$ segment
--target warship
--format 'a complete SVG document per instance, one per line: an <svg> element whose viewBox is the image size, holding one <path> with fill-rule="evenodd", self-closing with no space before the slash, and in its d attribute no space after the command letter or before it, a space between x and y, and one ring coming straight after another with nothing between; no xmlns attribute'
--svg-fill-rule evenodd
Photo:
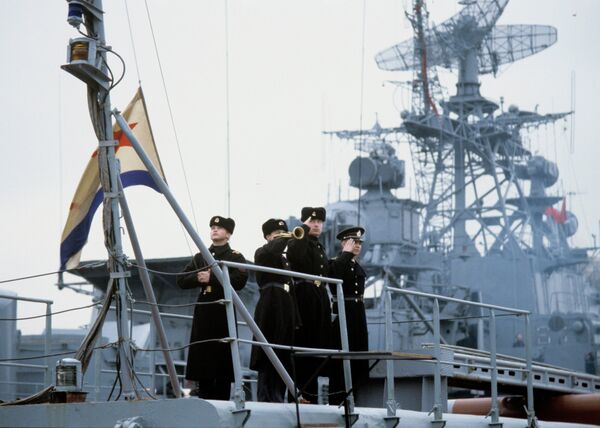
<svg viewBox="0 0 600 428"><path fill-rule="evenodd" d="M86 330L52 330L52 301L6 294L0 300L1 355L0 426L438 426L588 426L600 423L600 292L590 255L594 248L575 248L568 241L578 230L577 216L566 209L565 197L552 190L560 177L557 164L534 152L523 139L523 132L568 117L572 112L543 114L500 105L481 95L479 77L552 46L557 40L556 28L540 25L496 25L509 0L462 1L460 12L440 24L430 27L425 1L414 0L407 15L415 37L379 52L374 59L380 70L411 73L412 102L395 127L382 127L378 121L368 130L324 130L331 138L351 143L359 154L348 167L349 183L358 190L358 197L327 204L328 220L321 239L333 258L340 248L334 236L348 225L362 225L367 231L361 262L368 275L365 299L369 331L369 353L349 353L343 311L340 306L342 350L295 349L298 358L310 353L344 360L347 396L343 407L327 405L328 378L319 378L321 405L256 403L256 373L248 368L252 338L265 343L251 317L259 293L252 273L263 268L249 264L250 281L238 295L228 284L228 262L213 265L224 286L235 377L229 402L188 397L184 374L195 291L178 289L174 275L182 270L190 257L144 260L123 190L128 185L115 153L121 146L113 131L121 132L146 168L156 190L161 191L206 260L214 260L164 181L160 165L149 156L132 128L127 109L122 114L111 105L110 91L116 83L109 71L101 0L68 0L68 22L82 34L70 41L64 70L86 83L92 121L99 141L98 152L106 240L110 255L108 260L87 261L70 270L93 286L93 320ZM45 333L21 337L16 327L18 300L46 305ZM350 359L364 358L372 362L368 383L353 386L348 375ZM445 97L436 70L440 68L459 70L455 96ZM400 199L393 192L406 185L407 162L412 162L417 197ZM298 389L268 345L264 349L287 385L292 402ZM130 261L122 251L121 216L125 222L135 255ZM397 157L399 145L410 147L411 160ZM75 288L78 284L59 282L60 287ZM299 220L289 217L291 227Z"/></svg>

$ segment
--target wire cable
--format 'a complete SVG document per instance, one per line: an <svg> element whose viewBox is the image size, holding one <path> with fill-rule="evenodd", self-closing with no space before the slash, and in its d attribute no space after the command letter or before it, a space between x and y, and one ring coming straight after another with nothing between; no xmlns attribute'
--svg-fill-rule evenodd
<svg viewBox="0 0 600 428"><path fill-rule="evenodd" d="M103 263L91 263L84 265L78 266L77 268L61 270L49 272L20 277L3 280L0 280L0 284L14 282L46 276L54 275L62 273L70 273L75 272L82 269L92 268L104 265L106 263L102 262Z"/></svg>
<svg viewBox="0 0 600 428"><path fill-rule="evenodd" d="M218 300L207 302L199 302L184 304L162 304L145 301L133 301L132 304L143 304L152 306L163 307L174 307L172 308L185 307L198 306L216 304L223 304L228 303L231 301L226 299L218 299Z"/></svg>
<svg viewBox="0 0 600 428"><path fill-rule="evenodd" d="M38 274L31 275L22 277L13 278L5 280L1 280L0 283L1 284L20 281L30 279L46 276L55 275L63 272L67 272L69 271L64 271L58 270L60 271L55 271Z"/></svg>
<svg viewBox="0 0 600 428"><path fill-rule="evenodd" d="M184 272L170 272L154 270L147 267L143 267L135 263L128 261L126 265L128 267L132 266L149 272L162 275L173 276L187 275L188 274L201 272L212 268L219 264L216 262L198 269Z"/></svg>
<svg viewBox="0 0 600 428"><path fill-rule="evenodd" d="M231 202L231 185L230 162L230 96L229 73L229 25L228 0L224 0L225 12L224 10L225 17L225 81L226 97L225 101L226 107L226 164L227 186L227 216L230 217Z"/></svg>
<svg viewBox="0 0 600 428"><path fill-rule="evenodd" d="M97 305L97 303L93 303L88 305L77 307L67 309L40 315L24 317L10 318L0 318L0 321L17 321L28 320L47 317L64 313L93 307Z"/></svg>
<svg viewBox="0 0 600 428"><path fill-rule="evenodd" d="M117 81L112 83L108 90L110 90L114 89L123 79L126 73L126 64L124 60L121 55L120 55L116 52L110 49L107 49L106 51L113 54L114 55L119 59L122 65L122 73L118 80ZM111 74L112 76L112 72L111 70Z"/></svg>
<svg viewBox="0 0 600 428"><path fill-rule="evenodd" d="M141 83L140 70L138 62L136 49L133 36L133 32L132 27L127 0L124 0L124 2L129 31L130 39L134 58L134 62L139 86L141 86Z"/></svg>
<svg viewBox="0 0 600 428"><path fill-rule="evenodd" d="M174 116L167 88L162 65L160 58L156 39L147 0L144 0L145 7L150 28L155 52L161 77L162 84L169 113L171 123L177 148L187 193L190 203L195 228L198 229L195 211L191 195L191 193L184 162L177 131L175 124Z"/></svg>
<svg viewBox="0 0 600 428"><path fill-rule="evenodd" d="M172 348L138 348L137 347L138 351L151 352L171 352L186 349L194 345L213 342L228 343L232 341L237 340L235 338L229 337L223 337L225 338L220 338L206 339L198 341L190 342L189 344L178 347ZM237 339L239 341L241 339Z"/></svg>
<svg viewBox="0 0 600 428"><path fill-rule="evenodd" d="M363 134L363 124L364 102L364 82L365 60L365 43L366 21L366 0L363 0L362 19L362 37L361 60L360 85L360 110L359 127L360 131L359 146L359 152L362 153L364 139ZM357 225L360 226L361 212L362 181L362 162L359 162L358 175L358 189L357 212Z"/></svg>
<svg viewBox="0 0 600 428"><path fill-rule="evenodd" d="M62 352L40 355L27 357L18 357L12 358L0 359L0 362L5 362L22 361L29 360L40 359L57 356L70 355L76 354L77 351L66 351ZM114 342L110 342L104 345L101 345L93 348L94 350L101 349L106 349L114 346L118 344L118 340Z"/></svg>

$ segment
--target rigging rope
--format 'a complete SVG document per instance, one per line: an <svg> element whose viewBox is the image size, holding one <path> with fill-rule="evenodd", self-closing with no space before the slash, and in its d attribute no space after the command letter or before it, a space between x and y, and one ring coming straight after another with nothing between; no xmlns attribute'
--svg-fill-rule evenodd
<svg viewBox="0 0 600 428"><path fill-rule="evenodd" d="M231 183L230 166L230 103L229 92L230 88L229 83L229 31L228 8L228 0L224 0L225 12L225 63L226 97L226 153L227 197L227 216L230 217L230 211L231 207L230 198Z"/></svg>
<svg viewBox="0 0 600 428"><path fill-rule="evenodd" d="M365 55L365 44L366 22L366 0L363 0L362 19L362 33L361 62L360 85L360 111L359 128L360 132L359 143L359 157L362 152L364 138L363 135L363 121L364 99L364 85ZM358 191L358 199L357 226L360 226L361 208L362 184L362 162L359 162L358 175Z"/></svg>
<svg viewBox="0 0 600 428"><path fill-rule="evenodd" d="M194 222L195 229L198 229L196 215L192 198L188 179L181 149L173 113L167 88L161 61L155 35L147 0L144 0L145 7L153 42L154 49L158 64L163 88L168 109L171 123L176 144L185 184Z"/></svg>
<svg viewBox="0 0 600 428"><path fill-rule="evenodd" d="M132 47L133 54L137 77L138 77L138 83L140 87L141 85L141 79L140 72L135 45L134 41L132 28L130 16L128 6L127 0L124 0L124 2L128 24L130 39Z"/></svg>
<svg viewBox="0 0 600 428"><path fill-rule="evenodd" d="M35 319L39 318L43 318L51 316L74 311L89 308L97 305L97 303L92 303L92 304L76 307L71 308L59 311L34 316L11 318L0 318L0 321L18 321Z"/></svg>

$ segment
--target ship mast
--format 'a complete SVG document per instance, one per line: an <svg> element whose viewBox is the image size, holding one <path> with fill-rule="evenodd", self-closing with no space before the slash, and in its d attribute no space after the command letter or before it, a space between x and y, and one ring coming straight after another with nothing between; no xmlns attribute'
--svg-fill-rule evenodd
<svg viewBox="0 0 600 428"><path fill-rule="evenodd" d="M98 141L98 164L102 189L104 193L103 208L103 223L105 242L108 254L108 267L110 274L110 280L114 282L115 287L119 361L121 366L122 395L127 399L140 398L135 383L127 307L127 288L125 279L130 274L125 268L125 256L122 248L119 200L119 184L120 176L119 165L115 155L115 150L118 143L113 137L113 128L111 118L111 108L110 91L115 84L108 69L106 55L110 48L106 43L104 28L102 4L102 0L69 0L68 23L78 29L82 25L85 30L85 36L71 39L68 54L68 63L63 68L87 84L88 103L91 119Z"/></svg>

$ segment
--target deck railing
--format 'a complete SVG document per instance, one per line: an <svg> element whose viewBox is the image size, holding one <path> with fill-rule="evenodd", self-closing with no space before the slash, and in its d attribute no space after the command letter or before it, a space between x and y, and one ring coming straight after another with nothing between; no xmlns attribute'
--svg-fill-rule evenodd
<svg viewBox="0 0 600 428"><path fill-rule="evenodd" d="M528 426L533 426L535 417L533 399L533 384L532 363L530 311L460 299L389 286L386 281L384 285L384 294L385 334L386 350L393 351L392 332L392 316L391 295L394 293L425 298L433 300L433 346L434 368L434 405L432 411L434 415L434 422L443 422L443 417L441 371L441 351L442 343L440 331L440 314L439 301L451 302L480 308L488 310L490 358L490 363L487 368L491 370L491 407L490 414L491 424L499 424L498 391L498 383L497 379L498 371L496 345L496 312L503 312L517 316L523 316L525 321L525 338L526 368L524 372L527 378L527 404ZM394 362L388 359L386 368L387 398L388 417L395 413L396 404L394 392ZM422 323L428 320L421 320Z"/></svg>
<svg viewBox="0 0 600 428"><path fill-rule="evenodd" d="M45 304L46 306L44 341L44 356L39 358L45 358L46 361L46 365L36 364L29 364L17 363L13 361L0 362L0 366L17 367L25 367L36 370L44 370L45 374L44 379L44 386L50 385L52 381L52 360L50 354L51 354L52 334L52 306L54 302L52 300L36 298L5 295L0 295L0 300L3 299L26 302Z"/></svg>

